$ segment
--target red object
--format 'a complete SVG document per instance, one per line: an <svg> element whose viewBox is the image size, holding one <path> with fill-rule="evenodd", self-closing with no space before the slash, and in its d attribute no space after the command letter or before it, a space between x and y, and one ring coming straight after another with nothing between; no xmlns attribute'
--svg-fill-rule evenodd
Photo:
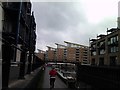
<svg viewBox="0 0 120 90"><path fill-rule="evenodd" d="M50 76L55 77L57 75L57 71L54 69L52 69L49 73Z"/></svg>

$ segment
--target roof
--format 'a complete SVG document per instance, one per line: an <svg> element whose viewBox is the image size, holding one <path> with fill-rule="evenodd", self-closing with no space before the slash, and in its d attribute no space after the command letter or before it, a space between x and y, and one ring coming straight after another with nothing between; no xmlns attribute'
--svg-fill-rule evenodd
<svg viewBox="0 0 120 90"><path fill-rule="evenodd" d="M59 44L59 46L66 47L66 46L61 44L55 43L58 47Z"/></svg>
<svg viewBox="0 0 120 90"><path fill-rule="evenodd" d="M64 41L64 43L71 44L78 46L85 47L89 47L87 46L75 43L71 43L71 42Z"/></svg>

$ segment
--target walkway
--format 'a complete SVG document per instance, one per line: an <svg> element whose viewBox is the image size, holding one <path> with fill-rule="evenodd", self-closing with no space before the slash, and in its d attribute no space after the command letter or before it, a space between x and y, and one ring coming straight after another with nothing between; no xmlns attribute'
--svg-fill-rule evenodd
<svg viewBox="0 0 120 90"><path fill-rule="evenodd" d="M49 71L51 68L50 67L46 67L45 71L43 71L43 73L41 75L41 79L39 81L38 88L48 88L50 87L49 82ZM66 84L57 76L56 79L55 84L55 88L67 88ZM39 90L40 89L38 89L38 90Z"/></svg>

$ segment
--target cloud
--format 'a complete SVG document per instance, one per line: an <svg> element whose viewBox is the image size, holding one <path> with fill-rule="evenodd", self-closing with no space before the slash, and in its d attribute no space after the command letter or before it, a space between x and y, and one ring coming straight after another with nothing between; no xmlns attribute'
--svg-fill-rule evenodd
<svg viewBox="0 0 120 90"><path fill-rule="evenodd" d="M43 3L43 2L38 3L34 2L33 5L34 3L34 10L36 11L35 14L37 18L37 23L38 23L40 28L44 28L46 31L49 27L50 30L63 30L67 28L69 26L80 24L78 23L84 21L84 19L83 15L84 16L81 9L81 12L77 12L75 8L74 9L75 4L70 2L65 3L61 2L62 3L58 2L60 3L56 2L47 2ZM81 18L82 16L83 18Z"/></svg>
<svg viewBox="0 0 120 90"><path fill-rule="evenodd" d="M35 17L37 25L37 39L36 50L37 48L45 50L47 45L54 47L56 47L55 43L65 44L64 43L64 41L69 41L77 43L84 45L89 45L89 38L93 38L96 37L97 34L105 32L107 28L115 27L116 21L115 22L116 18L114 17L109 17L102 19L102 21L98 23L91 23L87 20L89 20L83 8L83 5L79 2L80 3L70 2L33 2L33 10L35 14Z"/></svg>

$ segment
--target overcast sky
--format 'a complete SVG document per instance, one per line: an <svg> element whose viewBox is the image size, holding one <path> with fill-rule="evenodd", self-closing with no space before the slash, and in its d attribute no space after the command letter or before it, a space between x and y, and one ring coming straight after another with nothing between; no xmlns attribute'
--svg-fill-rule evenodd
<svg viewBox="0 0 120 90"><path fill-rule="evenodd" d="M89 45L89 38L96 38L97 34L106 34L106 30L112 28L116 28L117 26L118 8L118 1L120 0L47 0L40 0L40 2L34 0L34 2L32 2L32 9L34 12L36 22L37 26L36 30L37 34L37 37L36 50L38 49L45 50L47 49L46 46L56 47L55 43L63 44L65 45L64 41L68 41L84 45Z"/></svg>

